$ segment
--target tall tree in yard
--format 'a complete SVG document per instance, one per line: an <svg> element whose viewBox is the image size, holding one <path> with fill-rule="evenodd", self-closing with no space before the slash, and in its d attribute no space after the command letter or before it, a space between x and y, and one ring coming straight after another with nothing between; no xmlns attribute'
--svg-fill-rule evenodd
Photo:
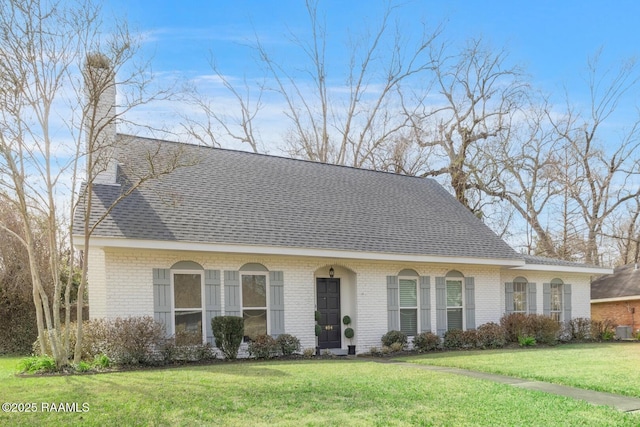
<svg viewBox="0 0 640 427"><path fill-rule="evenodd" d="M516 120L511 121L504 131L502 139L494 139L481 147L482 167L471 169L469 186L512 207L527 224L532 236L528 236L528 252L551 257L557 257L554 237L544 222L545 213L554 205L563 192L563 187L556 182L555 175L558 159L558 142L548 124L546 103L538 99L534 99L529 102L528 107L522 109Z"/></svg>
<svg viewBox="0 0 640 427"><path fill-rule="evenodd" d="M269 96L275 98L283 107L281 121L286 129L282 137L286 144L280 147L292 157L357 167L374 168L388 164L380 155L394 139L399 138L410 124L409 118L402 114L403 93L408 93L408 87L424 87L428 82L433 64L429 54L430 47L440 35L441 28L437 27L431 32L427 28L412 41L393 20L396 6L390 3L386 8L379 23L372 31L350 37L347 58L330 66L327 49L330 38L317 0L306 0L306 7L309 20L308 35L289 34L290 46L302 55L301 63L289 67L288 58L279 58L266 47L262 40L257 39L253 46L253 52L259 60L256 68L265 70L264 76L253 87L245 77L244 88L237 86L213 60L211 64L216 76L231 96L238 110L235 116L229 113L229 105L216 109L216 104L197 96L194 101L206 117L204 122L199 123L187 119L187 132L192 138L208 144L218 146L232 140L246 144L254 151L259 151L270 142L263 139L256 125ZM426 88L418 96L426 96Z"/></svg>
<svg viewBox="0 0 640 427"><path fill-rule="evenodd" d="M169 94L162 90L149 91L150 78L146 63L139 67L126 67L137 51L137 46L124 23L113 22L107 30L102 23L100 6L89 0L50 1L40 0L9 0L0 4L0 174L0 199L19 215L20 230L15 231L0 219L0 227L23 244L27 252L37 323L40 352L51 352L58 366L67 364L69 352L69 333L61 334L63 322L60 315L63 294L67 315L65 324L69 322L70 286L60 280L62 267L60 256L62 246L71 251L70 263L76 259L73 253L74 241L61 240L70 235L65 217L73 224L73 212L79 199L83 204L84 251L88 250L88 240L92 230L101 219L90 219L92 186L96 177L112 164L105 155L117 149L117 142L104 136L115 133L115 122L124 120L122 115L132 108ZM163 167L153 167L125 188L115 204L144 182L175 167L177 156L163 156ZM35 224L38 218L45 218L45 225L41 227L49 254L47 269L39 265ZM112 94L113 101L107 113L96 110L96 103L106 93ZM115 99L116 78L118 74L123 100L116 112ZM84 292L88 263L84 262L79 294ZM78 321L76 346L80 347L82 339L82 322ZM66 214L60 201L69 199L69 189L73 195ZM53 301L46 291L44 282L53 283ZM80 179L87 179L80 198L77 183ZM149 153L148 159L151 164L157 160L157 153ZM78 167L86 161L86 176ZM82 304L78 305L78 320L82 319ZM79 361L80 352L76 350L75 357Z"/></svg>
<svg viewBox="0 0 640 427"><path fill-rule="evenodd" d="M584 262L600 265L599 245L608 222L629 204L635 205L635 201L640 194L638 179L640 175L640 119L636 117L629 127L615 135L607 134L606 124L620 108L624 96L639 88L640 76L636 60L625 61L618 69L604 69L599 62L599 54L588 62L587 85L589 101L587 112L581 112L568 102L566 112L560 116L549 114L554 129L566 150L568 160L565 166L557 168L555 172L558 180L567 191L571 202L576 208L584 237Z"/></svg>
<svg viewBox="0 0 640 427"><path fill-rule="evenodd" d="M49 346L58 366L66 363L67 351L60 337L60 295L63 285L58 278L59 260L58 256L60 228L57 204L61 177L69 168L69 163L58 164L54 156L61 148L53 138L54 109L77 56L79 40L86 24L79 24L82 11L59 4L53 5L35 0L10 0L0 5L0 74L2 78L0 93L0 168L3 202L10 206L20 217L21 230L14 232L4 223L0 226L21 242L27 250L40 347L43 352ZM39 216L46 218L45 239L49 249L49 274L38 264L34 221ZM49 279L53 284L53 302L49 298L44 283Z"/></svg>
<svg viewBox="0 0 640 427"><path fill-rule="evenodd" d="M485 177L480 181L474 181L474 177L479 177L478 171L495 162L493 157L485 158L486 146L494 144L505 145L513 117L521 108L525 91L528 87L519 68L508 64L506 51L494 51L481 40L470 40L464 48L452 55L447 48L432 49L431 54L435 80L434 92L438 94L439 102L423 103L418 110L406 112L412 122L413 135L419 146L430 148L431 161L420 176L447 176L456 198L471 211L481 215L481 193L493 177ZM470 196L470 192L476 192L476 196Z"/></svg>

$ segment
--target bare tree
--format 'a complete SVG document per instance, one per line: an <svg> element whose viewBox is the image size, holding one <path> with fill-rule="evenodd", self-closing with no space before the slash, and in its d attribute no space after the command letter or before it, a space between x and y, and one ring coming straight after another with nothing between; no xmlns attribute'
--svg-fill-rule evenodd
<svg viewBox="0 0 640 427"><path fill-rule="evenodd" d="M558 119L549 115L555 130L568 151L569 163L566 167L556 169L556 175L561 184L567 188L569 196L579 209L581 221L584 227L585 249L584 262L600 265L599 242L603 233L603 227L613 214L640 195L640 188L634 180L640 175L640 166L638 159L640 144L640 119L636 120L631 127L622 133L619 141L613 141L611 134L606 136L604 126L618 108L624 95L633 89L638 88L639 77L636 60L628 61L615 70L602 70L599 64L599 53L588 64L588 78L587 82L590 98L589 111L584 114L577 111L567 100L567 112Z"/></svg>
<svg viewBox="0 0 640 427"><path fill-rule="evenodd" d="M555 166L558 161L558 144L548 126L545 103L534 99L526 109L522 109L506 126L501 139L493 139L480 147L482 162L479 167L470 170L469 186L484 194L505 202L512 207L527 224L529 229L534 233L533 239L529 239L528 253L556 257L558 256L552 234L545 223L544 216L562 192L562 187L556 183L554 175Z"/></svg>
<svg viewBox="0 0 640 427"><path fill-rule="evenodd" d="M184 129L190 139L204 145L222 147L227 139L248 145L254 153L260 152L263 145L255 124L257 116L263 106L262 97L265 89L260 83L252 92L249 82L244 78L244 89L241 93L241 87L236 87L230 79L221 72L213 57L210 61L210 65L217 79L231 95L239 110L238 114L228 111L226 104L220 105L200 94L197 88L193 87L189 88L187 100L199 110L204 117L204 122L188 115L182 115Z"/></svg>
<svg viewBox="0 0 640 427"><path fill-rule="evenodd" d="M69 187L75 196L76 183L84 174L77 169L82 160L86 161L86 184L82 194L84 230L84 251L89 249L89 237L97 219L90 217L92 188L98 176L114 171L113 155L118 148L118 140L106 136L115 134L115 122L123 122L123 114L136 106L167 95L164 90L149 91L150 76L146 66L123 68L134 56L137 46L125 24L116 22L107 32L102 24L100 7L89 0L46 2L38 0L10 0L0 5L0 179L0 199L19 215L21 229L16 231L0 219L0 228L14 237L23 244L28 255L40 350L52 354L58 367L68 363L69 334L61 335L60 307L63 294L69 323L70 293L69 283L61 280L61 270L74 266L64 266L60 259L61 249L67 246L71 263L77 258L73 253L74 241L61 241L67 234L60 198L69 197ZM178 166L177 155L150 151L147 157L151 165L144 176L125 186L116 203L145 181L159 176ZM78 325L75 358L79 361L82 336L82 303L78 307ZM106 91L113 93L113 102L106 112L96 109L97 102ZM40 241L46 242L49 256L46 270L38 261ZM120 106L115 105L115 76L119 73L118 86L123 88ZM79 294L83 295L86 285L87 259L86 255ZM52 284L53 292L47 292L47 282ZM69 206L74 209L77 201L74 197ZM46 218L45 224L38 224L39 218ZM45 236L35 236L42 231Z"/></svg>
<svg viewBox="0 0 640 427"><path fill-rule="evenodd" d="M48 343L58 366L65 364L67 359L66 349L60 339L60 296L62 284L59 279L58 234L59 226L56 208L58 183L67 165L57 165L53 155L58 148L53 138L54 103L58 100L77 50L78 35L82 32L82 25L75 20L74 9L66 4L44 4L37 0L11 0L0 5L0 73L3 83L0 92L0 171L3 202L11 206L20 216L22 228L18 234L2 223L0 227L20 240L27 250L41 351L45 351ZM49 249L49 275L37 262L37 241L34 231L34 220L39 214L47 219L46 238ZM48 297L44 284L45 279L53 282L53 301Z"/></svg>
<svg viewBox="0 0 640 427"><path fill-rule="evenodd" d="M431 60L428 54L429 48L442 31L439 27L430 32L425 29L413 46L409 44L398 25L393 25L393 15L397 6L389 5L374 31L352 39L347 67L329 66L326 51L328 38L318 0L308 0L306 4L310 31L308 37L290 34L289 41L305 57L305 66L290 67L274 56L257 36L252 48L266 74L252 88L245 78L243 89L222 72L212 60L212 68L219 82L225 87L237 106L238 113L234 116L222 110L209 100L198 100L197 104L208 119L204 125L189 123L187 132L201 143L204 134L211 145L220 145L224 138L248 144L254 152L267 145L257 132L255 124L259 119L266 98L283 106L285 151L292 157L358 167L374 167L380 161L376 157L380 150L404 130L409 119L401 114L401 92L409 85L424 87L430 78Z"/></svg>
<svg viewBox="0 0 640 427"><path fill-rule="evenodd" d="M438 100L423 104L417 114L411 111L406 112L411 119L414 136L420 146L432 148L430 165L420 176L448 176L456 198L471 211L480 213L480 193L484 186L484 182L472 182L476 172L485 169L487 159L483 157L483 147L490 144L499 146L505 143L512 117L520 108L524 92L527 87L520 69L507 64L506 51L494 51L486 47L481 40L473 40L457 54L450 56L445 48L431 49L431 59L435 75L435 89L440 97ZM469 197L471 191L476 191L475 196ZM493 180L492 176L483 179Z"/></svg>
<svg viewBox="0 0 640 427"><path fill-rule="evenodd" d="M640 216L640 199L636 198L633 202L630 203L628 211L620 213L614 222L615 225L612 230L612 234L605 236L614 240L618 250L618 263L624 265L633 262L637 263L640 258L640 229L638 223Z"/></svg>

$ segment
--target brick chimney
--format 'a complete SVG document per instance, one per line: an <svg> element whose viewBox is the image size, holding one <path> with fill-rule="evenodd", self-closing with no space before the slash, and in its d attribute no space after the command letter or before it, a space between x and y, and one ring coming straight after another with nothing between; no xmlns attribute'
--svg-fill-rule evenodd
<svg viewBox="0 0 640 427"><path fill-rule="evenodd" d="M109 59L105 55L98 53L87 54L84 72L84 80L86 100L87 104L85 122L87 161L87 180L92 179L94 184L116 184L118 162L114 158L114 154L116 138L116 127L115 123L116 111L116 94L115 75Z"/></svg>

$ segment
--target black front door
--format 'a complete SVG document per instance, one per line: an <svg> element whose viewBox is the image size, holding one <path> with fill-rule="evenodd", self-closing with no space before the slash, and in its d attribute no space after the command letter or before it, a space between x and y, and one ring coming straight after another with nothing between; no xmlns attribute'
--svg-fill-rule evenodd
<svg viewBox="0 0 640 427"><path fill-rule="evenodd" d="M341 348L340 299L340 279L328 278L317 278L317 309L320 313L320 320L318 323L321 327L321 333L318 338L318 345L320 349L331 348Z"/></svg>

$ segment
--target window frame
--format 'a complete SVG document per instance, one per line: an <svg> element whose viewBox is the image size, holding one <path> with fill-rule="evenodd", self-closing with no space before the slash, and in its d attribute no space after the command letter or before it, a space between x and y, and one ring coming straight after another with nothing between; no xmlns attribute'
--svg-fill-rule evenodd
<svg viewBox="0 0 640 427"><path fill-rule="evenodd" d="M564 282L560 279L555 279L551 280L550 284L549 309L549 316L553 319L559 322L563 322L564 302ZM556 311L554 308L554 290L556 290L559 301L558 309Z"/></svg>
<svg viewBox="0 0 640 427"><path fill-rule="evenodd" d="M171 326L174 337L176 333L176 312L200 311L201 317L201 323L202 343L206 344L206 323L205 300L205 289L204 270L194 269L170 269L170 282L171 304ZM180 308L176 309L175 296L175 275L200 275L200 307L186 308Z"/></svg>
<svg viewBox="0 0 640 427"><path fill-rule="evenodd" d="M266 329L265 334L269 335L271 330L270 326L270 276L269 271L249 271L251 270L244 271L240 270L239 273L239 290L240 312L240 317L244 318L244 310L265 310L266 324ZM243 284L243 276L265 276L265 299L266 307L245 307L243 299L244 295ZM251 340L246 334L243 338L243 342L248 342Z"/></svg>
<svg viewBox="0 0 640 427"><path fill-rule="evenodd" d="M419 284L420 280L419 276L401 275L403 276L398 276L398 321L399 329L402 330L402 316L401 314L402 310L408 310L412 309L415 310L416 325L416 336L420 333L420 289ZM402 306L400 295L400 282L403 280L409 280L415 282L416 300L416 306ZM414 337L415 335L411 335L407 334L408 337Z"/></svg>
<svg viewBox="0 0 640 427"><path fill-rule="evenodd" d="M529 314L529 308L530 304L529 299L529 282L526 278L519 276L514 279L512 283L513 283L513 300L512 313L516 313ZM522 310L518 310L515 305L516 303L516 293L520 293L524 295L524 306ZM524 289L521 291L516 291L516 285L524 285Z"/></svg>
<svg viewBox="0 0 640 427"><path fill-rule="evenodd" d="M451 271L445 275L445 286L446 306L445 308L447 316L447 324L446 331L453 330L450 328L449 313L449 309L459 309L461 313L461 330L466 330L465 295L465 277L462 273L455 271ZM461 306L449 306L448 282L455 282L460 282L461 296Z"/></svg>

